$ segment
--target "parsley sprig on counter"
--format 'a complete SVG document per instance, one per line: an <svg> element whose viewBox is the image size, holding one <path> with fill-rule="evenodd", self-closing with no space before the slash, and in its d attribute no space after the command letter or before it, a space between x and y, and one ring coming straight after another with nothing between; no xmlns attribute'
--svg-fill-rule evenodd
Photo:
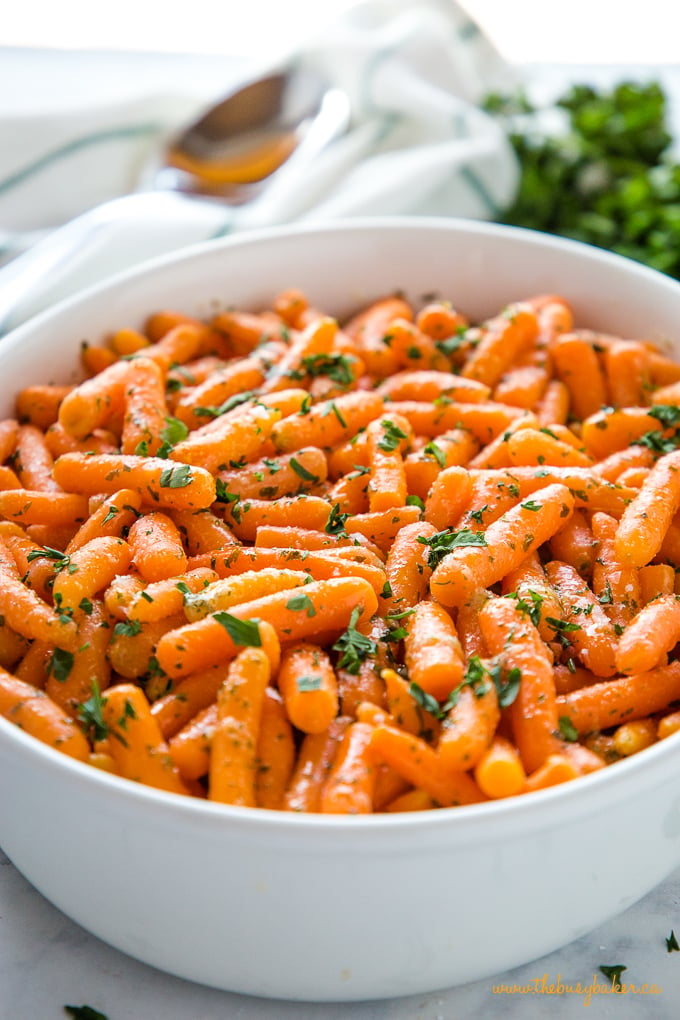
<svg viewBox="0 0 680 1020"><path fill-rule="evenodd" d="M669 156L671 138L666 127L666 98L660 84L624 82L609 91L576 84L554 104L565 119L563 132L545 132L545 113L541 117L522 93L514 97L495 95L487 97L486 109L502 118L523 169L516 202L503 214L502 221L588 242L632 258L680 279L680 165Z"/></svg>

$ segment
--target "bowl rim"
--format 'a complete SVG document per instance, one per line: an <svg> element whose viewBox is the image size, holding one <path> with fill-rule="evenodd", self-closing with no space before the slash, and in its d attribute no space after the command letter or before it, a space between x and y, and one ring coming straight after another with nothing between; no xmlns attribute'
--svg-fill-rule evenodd
<svg viewBox="0 0 680 1020"><path fill-rule="evenodd" d="M481 803L422 811L349 816L299 813L221 804L167 792L108 773L70 757L27 734L0 715L0 743L14 741L27 757L34 757L48 767L60 767L71 779L103 788L123 800L128 799L188 818L227 820L248 826L320 833L351 833L363 831L435 831L457 819L459 825L477 826L492 824L508 815L539 826L547 818L549 808L568 809L570 814L586 814L601 806L600 790L612 796L630 796L627 777L631 772L641 786L648 786L654 777L668 776L667 766L676 755L680 733L666 738L636 755L569 782L530 793ZM51 306L10 331L0 342L0 360L15 347L91 300L123 288L128 281L156 277L169 267L216 256L223 251L293 238L375 231L383 233L421 231L477 237L502 237L538 248L546 248L637 276L675 293L680 307L680 282L624 256L571 239L504 224L431 216L366 216L328 222L301 223L265 228L204 241L166 255L154 257L85 288Z"/></svg>

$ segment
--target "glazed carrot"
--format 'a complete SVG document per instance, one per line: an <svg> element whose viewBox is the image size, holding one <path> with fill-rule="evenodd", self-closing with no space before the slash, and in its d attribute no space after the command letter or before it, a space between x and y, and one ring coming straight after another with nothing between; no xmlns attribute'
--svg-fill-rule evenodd
<svg viewBox="0 0 680 1020"><path fill-rule="evenodd" d="M339 664L344 660L342 655L336 667L336 675L341 716L353 717L357 715L358 705L368 700L378 707L386 705L386 686L381 674L389 665L388 645L385 639L389 627L378 617L373 617L358 628L358 632L368 638L369 642L365 650L365 656L358 655L356 661L346 658L344 665Z"/></svg>
<svg viewBox="0 0 680 1020"><path fill-rule="evenodd" d="M111 420L122 414L124 389L130 368L130 363L126 361L117 361L73 389L64 398L59 409L59 422L67 432L77 439L83 439L100 427L106 427Z"/></svg>
<svg viewBox="0 0 680 1020"><path fill-rule="evenodd" d="M122 621L127 619L129 610L135 599L144 589L145 585L141 577L133 572L122 575L117 575L106 589L104 593L104 602L108 613L117 620Z"/></svg>
<svg viewBox="0 0 680 1020"><path fill-rule="evenodd" d="M427 522L416 522L406 525L399 530L389 551L385 567L387 586L385 597L381 599L381 615L399 614L420 602L425 596L431 571L427 563L427 549L421 539L431 538L436 532L435 527Z"/></svg>
<svg viewBox="0 0 680 1020"><path fill-rule="evenodd" d="M658 552L672 520L680 506L680 453L671 453L660 458L642 487L623 514L616 535L616 553L621 562L639 567L645 566Z"/></svg>
<svg viewBox="0 0 680 1020"><path fill-rule="evenodd" d="M296 728L306 733L320 733L327 729L338 710L337 682L328 656L317 644L294 644L284 652L278 676L278 687L284 701L288 717Z"/></svg>
<svg viewBox="0 0 680 1020"><path fill-rule="evenodd" d="M626 407L615 410L607 407L590 415L582 424L582 439L588 453L597 460L602 460L626 449L648 432L659 431L660 422L650 414L648 408L640 407Z"/></svg>
<svg viewBox="0 0 680 1020"><path fill-rule="evenodd" d="M571 410L581 420L598 411L602 406L607 404L607 395L605 381L593 346L584 339L573 334L566 334L558 338L551 348L552 355L557 375L569 391Z"/></svg>
<svg viewBox="0 0 680 1020"><path fill-rule="evenodd" d="M0 491L7 489L19 489L23 487L22 483L14 471L6 465L0 465Z"/></svg>
<svg viewBox="0 0 680 1020"><path fill-rule="evenodd" d="M416 323L419 329L435 340L444 340L456 335L468 326L468 320L463 314L459 312L447 301L433 301L421 308L416 317Z"/></svg>
<svg viewBox="0 0 680 1020"><path fill-rule="evenodd" d="M425 500L440 470L447 467L468 465L479 449L479 444L469 431L462 429L453 429L426 444L419 450L407 455L404 461L404 465L409 493Z"/></svg>
<svg viewBox="0 0 680 1020"><path fill-rule="evenodd" d="M321 812L327 814L362 814L371 813L373 809L373 797L375 786L376 770L367 753L374 727L364 723L354 722L347 728L339 745L331 768L321 793L320 808Z"/></svg>
<svg viewBox="0 0 680 1020"><path fill-rule="evenodd" d="M583 688L557 698L558 714L567 716L579 734L600 730L661 711L680 697L680 663L672 662L667 666L630 676L618 678Z"/></svg>
<svg viewBox="0 0 680 1020"><path fill-rule="evenodd" d="M204 671L193 674L174 685L170 691L152 702L151 711L156 720L165 739L170 739L186 726L200 713L215 703L218 691L226 676L227 664L222 664Z"/></svg>
<svg viewBox="0 0 680 1020"><path fill-rule="evenodd" d="M147 347L143 349L142 356L154 360L165 373L171 366L185 363L200 355L212 352L223 353L217 349L221 346L221 337L202 324L198 323L179 323L164 333L162 337Z"/></svg>
<svg viewBox="0 0 680 1020"><path fill-rule="evenodd" d="M0 614L5 622L17 633L29 639L45 642L67 650L72 650L77 642L76 625L68 617L56 614L36 593L22 584L13 557L0 538Z"/></svg>
<svg viewBox="0 0 680 1020"><path fill-rule="evenodd" d="M295 762L296 750L292 728L287 716L283 702L278 692L269 686L265 692L261 714L256 756L257 768L255 784L255 792L257 807L279 810L283 808L284 796L290 780Z"/></svg>
<svg viewBox="0 0 680 1020"><path fill-rule="evenodd" d="M657 725L655 720L648 718L625 723L618 727L614 735L614 748L622 757L627 757L637 753L656 742L657 738Z"/></svg>
<svg viewBox="0 0 680 1020"><path fill-rule="evenodd" d="M487 322L481 341L463 366L462 375L482 382L490 386L495 386L505 372L522 352L526 350L537 337L539 328L535 313L526 306L510 306L502 315Z"/></svg>
<svg viewBox="0 0 680 1020"><path fill-rule="evenodd" d="M533 792L566 782L570 781L578 777L580 773L576 765L563 753L550 754L545 762L527 777L524 787L524 792Z"/></svg>
<svg viewBox="0 0 680 1020"><path fill-rule="evenodd" d="M87 517L87 501L83 496L65 492L30 490L20 489L0 491L0 515L23 525L34 524L46 524L57 527L73 523L78 524Z"/></svg>
<svg viewBox="0 0 680 1020"><path fill-rule="evenodd" d="M13 419L2 419L0 422L0 462L6 461L12 454L15 448L18 429L18 422Z"/></svg>
<svg viewBox="0 0 680 1020"><path fill-rule="evenodd" d="M582 510L575 510L573 514L564 522L562 526L550 540L550 549L554 558L569 564L582 575L589 576L593 570L596 553L596 541L585 514Z"/></svg>
<svg viewBox="0 0 680 1020"><path fill-rule="evenodd" d="M651 564L639 569L638 576L640 587L640 596L641 604L645 605L651 602L660 595L674 595L676 576L674 568L667 564Z"/></svg>
<svg viewBox="0 0 680 1020"><path fill-rule="evenodd" d="M281 416L278 410L263 405L239 410L238 414L223 416L191 433L188 438L176 444L169 454L171 460L213 472L228 468L232 460L237 461L242 457L248 459L261 455L263 444L270 436L275 424Z"/></svg>
<svg viewBox="0 0 680 1020"><path fill-rule="evenodd" d="M221 579L202 587L193 595L187 594L184 603L185 614L189 622L200 620L217 611L227 609L247 601L282 591L304 586L310 577L301 571L267 567L257 570L248 571Z"/></svg>
<svg viewBox="0 0 680 1020"><path fill-rule="evenodd" d="M255 314L236 310L228 310L218 314L211 323L213 329L224 335L233 354L241 356L249 353L265 340L271 338L284 339L286 334L285 327L279 316L268 313Z"/></svg>
<svg viewBox="0 0 680 1020"><path fill-rule="evenodd" d="M187 565L187 559L183 548L180 534L175 524L170 517L163 513L155 511L137 518L129 529L128 540L134 566L144 580L148 582L161 581L185 572Z"/></svg>
<svg viewBox="0 0 680 1020"><path fill-rule="evenodd" d="M370 583L378 595L382 593L385 585L386 577L384 565L378 557L363 547L344 546L316 551L300 550L292 548L270 548L266 547L242 548L231 553L226 558L208 557L208 561L215 560L215 566L219 575L225 578L255 570L260 571L275 568L279 571L293 571L310 576L315 580L324 580L336 577L360 576Z"/></svg>
<svg viewBox="0 0 680 1020"><path fill-rule="evenodd" d="M259 499L249 499L244 502L234 501L225 505L225 517L228 525L239 540L251 542L255 540L259 529L266 526L283 528L293 526L297 526L313 530L322 530L327 525L332 508L330 503L321 497L307 494L294 497L284 497L275 500Z"/></svg>
<svg viewBox="0 0 680 1020"><path fill-rule="evenodd" d="M16 678L41 690L45 689L48 678L48 671L52 658L52 650L50 646L42 642L34 641L30 646L16 667L14 673Z"/></svg>
<svg viewBox="0 0 680 1020"><path fill-rule="evenodd" d="M255 541L255 548L285 548L303 551L327 551L359 546L376 555L382 561L386 555L360 533L355 531L351 536L346 533L330 534L326 531L320 531L297 526L277 527L269 525L259 525ZM411 521L417 515L410 514Z"/></svg>
<svg viewBox="0 0 680 1020"><path fill-rule="evenodd" d="M663 663L665 653L671 651L680 638L680 600L674 595L662 595L642 608L621 635L616 654L616 665L619 672L626 674L640 673L648 671Z"/></svg>
<svg viewBox="0 0 680 1020"><path fill-rule="evenodd" d="M1 670L0 671L0 714L32 736L44 743L80 761L86 761L89 754L89 746L76 722L43 692Z"/></svg>
<svg viewBox="0 0 680 1020"><path fill-rule="evenodd" d="M462 650L455 626L451 617L443 607L434 602L420 601L405 622L407 633L404 640L404 658L410 679L426 692L442 702L463 680L464 663Z"/></svg>
<svg viewBox="0 0 680 1020"><path fill-rule="evenodd" d="M210 584L217 580L217 574L209 568L198 568L191 571L148 584L132 595L127 608L127 618L144 622L154 622L179 613L190 603L192 596L198 596Z"/></svg>
<svg viewBox="0 0 680 1020"><path fill-rule="evenodd" d="M350 393L311 406L307 412L288 416L276 424L272 431L272 439L277 450L284 453L299 450L307 446L315 446L323 449L338 445L348 440L377 417L383 411L383 399L376 393L365 391L359 393Z"/></svg>
<svg viewBox="0 0 680 1020"><path fill-rule="evenodd" d="M443 767L435 751L424 741L413 735L393 727L380 725L374 728L370 740L368 750L374 761L385 762L416 787L425 790L441 806L475 803L485 799L474 780L463 772L451 773Z"/></svg>
<svg viewBox="0 0 680 1020"><path fill-rule="evenodd" d="M553 621L552 625L567 646L572 645L584 665L598 676L609 677L616 671L615 660L617 638L613 625L605 613L603 607L577 572L569 565L555 561L546 564L546 573L560 599L564 612L564 621Z"/></svg>
<svg viewBox="0 0 680 1020"><path fill-rule="evenodd" d="M155 456L163 444L162 432L166 423L168 412L165 396L165 381L162 371L154 361L141 357L131 360L123 394L124 407L123 426L121 440L121 453Z"/></svg>
<svg viewBox="0 0 680 1020"><path fill-rule="evenodd" d="M326 480L328 471L326 455L316 447L307 447L293 453L273 458L266 458L238 468L220 472L218 476L229 492L238 495L242 501L250 498L271 500L300 493Z"/></svg>
<svg viewBox="0 0 680 1020"><path fill-rule="evenodd" d="M176 417L192 429L205 425L211 418L219 416L219 411L230 399L258 388L265 380L265 371L260 358L247 358L218 367L199 384L186 390L175 405Z"/></svg>
<svg viewBox="0 0 680 1020"><path fill-rule="evenodd" d="M81 348L81 363L84 371L87 376L92 377L98 373L109 367L117 361L117 356L111 349L98 346L93 346L85 342Z"/></svg>
<svg viewBox="0 0 680 1020"><path fill-rule="evenodd" d="M106 537L122 537L128 530L138 516L141 500L139 494L129 489L122 489L109 497L105 498L98 509L94 511L80 527L65 549L66 553L71 554L95 538Z"/></svg>
<svg viewBox="0 0 680 1020"><path fill-rule="evenodd" d="M508 444L511 437L516 431L528 428L535 428L538 424L536 417L530 411L511 421L506 429L488 443L472 458L467 466L471 468L482 469L489 469L505 467L510 467L511 463L508 448Z"/></svg>
<svg viewBox="0 0 680 1020"><path fill-rule="evenodd" d="M447 606L458 606L470 598L476 588L488 586L502 579L505 574L518 566L526 556L554 534L573 510L573 498L566 486L548 485L540 493L540 497L518 505L489 526L481 541L464 538L459 546L445 556L432 575L430 586L433 596Z"/></svg>
<svg viewBox="0 0 680 1020"><path fill-rule="evenodd" d="M615 542L617 523L615 519L605 514L595 513L592 517L592 531L597 544L592 576L593 590L608 617L616 627L623 627L628 624L642 603L642 597L638 571L633 567L622 563L617 557Z"/></svg>
<svg viewBox="0 0 680 1020"><path fill-rule="evenodd" d="M607 481L614 482L629 468L650 468L655 461L651 451L641 446L632 446L616 452L597 463L597 473Z"/></svg>
<svg viewBox="0 0 680 1020"><path fill-rule="evenodd" d="M0 668L12 671L15 669L17 663L26 652L28 647L28 641L20 635L5 623L0 624Z"/></svg>
<svg viewBox="0 0 680 1020"><path fill-rule="evenodd" d="M143 502L156 508L168 508L201 510L210 506L215 501L215 481L207 470L200 467L174 463L157 458L146 458L139 456L95 455L90 457L80 454L66 454L56 461L54 467L55 480L65 489L72 501L71 493L95 494L100 492L111 494L119 491L122 485L139 493ZM2 495L0 492L0 513L4 512L1 505ZM62 494L54 494L52 501ZM72 519L80 515L72 513Z"/></svg>
<svg viewBox="0 0 680 1020"><path fill-rule="evenodd" d="M387 553L399 531L404 527L419 520L420 512L416 506L402 506L393 509L354 515L345 522L345 530L352 540L362 536L370 542L378 546L383 552Z"/></svg>
<svg viewBox="0 0 680 1020"><path fill-rule="evenodd" d="M647 479L650 473L650 468L639 467L637 468L629 468L623 471L619 477L618 481L622 486L639 490Z"/></svg>
<svg viewBox="0 0 680 1020"><path fill-rule="evenodd" d="M607 348L604 358L605 372L611 402L616 406L622 407L643 404L650 389L650 362L651 354L648 348L642 343L621 342L613 344Z"/></svg>
<svg viewBox="0 0 680 1020"><path fill-rule="evenodd" d="M111 338L110 345L112 350L120 357L125 357L135 353L150 345L150 339L136 330L128 328L123 328L115 332Z"/></svg>
<svg viewBox="0 0 680 1020"><path fill-rule="evenodd" d="M113 432L103 429L95 429L92 434L81 440L76 439L68 433L60 423L56 421L45 433L45 445L54 458L70 452L93 453L118 453L118 439Z"/></svg>
<svg viewBox="0 0 680 1020"><path fill-rule="evenodd" d="M158 664L155 658L156 649L159 640L166 630L180 626L184 619L183 614L158 621L143 624L138 621L122 622L114 626L108 652L108 658L115 672L127 679L137 679L158 673Z"/></svg>
<svg viewBox="0 0 680 1020"><path fill-rule="evenodd" d="M411 684L392 669L382 669L381 676L385 686L385 699L389 712L385 712L377 705L373 705L369 710L368 703L364 702L357 707L357 716L362 721L377 725L394 725L418 736L430 743L436 742L440 731L440 724L436 716L421 705L412 692Z"/></svg>
<svg viewBox="0 0 680 1020"><path fill-rule="evenodd" d="M435 801L425 790L414 790L408 791L397 797L386 805L384 811L390 813L431 810L437 806Z"/></svg>
<svg viewBox="0 0 680 1020"><path fill-rule="evenodd" d="M340 513L354 514L359 513L365 513L369 511L367 471L362 469L354 471L335 482L328 492L328 498L333 506L338 505ZM408 479L406 475L406 466L404 462L404 473L408 489Z"/></svg>
<svg viewBox="0 0 680 1020"><path fill-rule="evenodd" d="M217 704L215 700L211 705L200 711L185 725L168 740L171 756L183 781L187 784L206 775L210 767L210 749L217 722Z"/></svg>
<svg viewBox="0 0 680 1020"><path fill-rule="evenodd" d="M219 690L217 701L217 720L211 743L208 796L210 800L250 807L256 806L255 785L257 770L257 748L264 697L270 676L270 665L268 657L262 649L248 648L240 652L230 665L226 677Z"/></svg>
<svg viewBox="0 0 680 1020"><path fill-rule="evenodd" d="M543 567L536 553L532 553L520 565L517 569L508 573L502 583L502 595L507 596L516 595L518 608L532 620L544 641L548 643L554 640L555 634L547 620L562 617L562 608L558 597L548 580Z"/></svg>
<svg viewBox="0 0 680 1020"><path fill-rule="evenodd" d="M338 330L338 324L336 320L326 316L319 316L308 323L301 331L293 336L287 349L276 366L268 374L262 386L263 392L267 393L286 388L290 381L309 378L311 367L315 365L315 360L322 356L328 357L332 354Z"/></svg>
<svg viewBox="0 0 680 1020"><path fill-rule="evenodd" d="M522 792L527 777L519 755L511 743L503 737L497 735L488 749L484 753L474 769L474 777L480 789L486 796L495 799L513 796Z"/></svg>
<svg viewBox="0 0 680 1020"><path fill-rule="evenodd" d="M79 611L78 630L79 646L75 655L52 654L48 667L48 677L45 689L54 702L75 717L81 704L87 701L92 692L92 682L95 677L100 690L107 688L110 680L110 667L106 657L109 641L110 623L102 603L94 600L86 609Z"/></svg>
<svg viewBox="0 0 680 1020"><path fill-rule="evenodd" d="M514 739L524 767L529 773L543 764L550 754L560 752L560 741L555 735L558 729L558 718L552 666L546 647L533 623L517 606L513 600L499 598L488 601L480 613L480 624L487 647L492 655L501 655L510 681L510 671L517 671L518 693L509 708ZM510 632L513 640L507 642Z"/></svg>
<svg viewBox="0 0 680 1020"><path fill-rule="evenodd" d="M507 429L516 418L523 417L525 413L522 409L495 402L461 403L456 402L435 404L417 401L400 401L391 404L390 410L403 416L409 421L415 433L434 439L454 428L461 427L470 431L482 445L488 443Z"/></svg>
<svg viewBox="0 0 680 1020"><path fill-rule="evenodd" d="M240 547L228 526L218 517L207 509L198 513L190 510L171 510L171 516L183 537L189 556L211 553L217 554L221 552L232 551Z"/></svg>
<svg viewBox="0 0 680 1020"><path fill-rule="evenodd" d="M93 539L69 556L55 578L53 589L55 604L62 610L76 610L83 599L89 599L109 585L115 576L126 571L130 563L131 549L124 540L112 537L103 537Z"/></svg>
<svg viewBox="0 0 680 1020"><path fill-rule="evenodd" d="M460 517L471 501L473 483L468 471L461 467L454 466L441 471L430 488L425 504L425 520L437 530L442 530L453 525Z"/></svg>
<svg viewBox="0 0 680 1020"><path fill-rule="evenodd" d="M52 477L53 457L45 443L44 435L41 430L32 425L20 425L17 431L16 446L13 463L23 488L49 492L61 491L59 486Z"/></svg>
<svg viewBox="0 0 680 1020"><path fill-rule="evenodd" d="M174 311L169 309L155 312L147 318L143 328L143 332L152 343L157 343L168 333L178 325L191 324L198 327L202 325L198 320L178 311Z"/></svg>
<svg viewBox="0 0 680 1020"><path fill-rule="evenodd" d="M409 320L413 319L413 311L406 301L398 297L387 297L375 302L344 324L344 330L356 345L357 351L365 362L368 372L381 377L394 373L398 367L398 360L385 340L392 322L398 318Z"/></svg>
<svg viewBox="0 0 680 1020"><path fill-rule="evenodd" d="M550 466L535 467L515 467L510 470L471 472L474 486L476 479L480 478L488 489L496 488L507 493L515 493L515 498L525 499L540 489L550 484L564 485L571 490L576 507L608 513L619 518L637 491L604 481L594 469L576 468L562 468Z"/></svg>
<svg viewBox="0 0 680 1020"><path fill-rule="evenodd" d="M660 740L665 739L680 729L680 711L676 711L665 715L659 720L657 730L657 738Z"/></svg>
<svg viewBox="0 0 680 1020"><path fill-rule="evenodd" d="M549 427L554 424L566 424L568 414L570 397L567 387L559 380L551 380L547 385L543 397L535 408L540 427Z"/></svg>
<svg viewBox="0 0 680 1020"><path fill-rule="evenodd" d="M486 401L490 396L490 388L483 383L457 375L448 371L448 363L445 370L430 370L424 369L399 372L384 380L377 388L377 392L391 401L434 401L442 397L455 401L470 403Z"/></svg>
<svg viewBox="0 0 680 1020"><path fill-rule="evenodd" d="M555 435L545 431L539 431L529 428L524 428L513 433L508 442L507 447L510 464L518 466L532 466L538 464L546 464L559 467L579 466L586 467L592 465L592 459L569 444L559 439Z"/></svg>
<svg viewBox="0 0 680 1020"><path fill-rule="evenodd" d="M407 488L403 457L412 439L412 431L409 422L400 416L389 413L371 422L367 427L368 445L368 459L370 470L368 485L369 512L377 512L405 506Z"/></svg>
<svg viewBox="0 0 680 1020"><path fill-rule="evenodd" d="M439 348L432 338L422 332L417 325L405 319L395 318L390 324L388 331L384 336L383 341L394 355L400 368L413 369L426 369L440 371L445 371L451 366L446 353Z"/></svg>
<svg viewBox="0 0 680 1020"><path fill-rule="evenodd" d="M6 547L10 551L18 569L19 575L27 586L39 594L47 603L52 601L51 589L57 564L54 559L45 558L45 550L29 538L25 531L21 527L10 522L0 522L0 533Z"/></svg>
<svg viewBox="0 0 680 1020"><path fill-rule="evenodd" d="M156 721L151 714L149 705L142 690L132 684L120 684L109 688L103 701L102 716L109 733L109 747L118 772L126 778L166 791L183 794L188 793L171 758L168 746L163 739Z"/></svg>
<svg viewBox="0 0 680 1020"><path fill-rule="evenodd" d="M493 399L499 402L503 402L530 410L535 408L540 402L545 392L548 381L548 375L545 369L537 366L529 365L510 370L504 374L494 390Z"/></svg>
<svg viewBox="0 0 680 1020"><path fill-rule="evenodd" d="M370 585L361 578L339 578L326 581L313 582L305 587L303 594L296 589L281 592L241 604L233 609L233 614L219 613L165 634L158 643L157 656L161 667L172 677L186 675L232 657L236 652L236 644L229 631L228 627L239 636L244 635L244 628L236 626L224 617L234 617L239 621L266 621L272 625L281 639L291 642L303 640L318 633L338 635L348 624L353 610L358 606L362 607L361 619L370 618L377 608L377 599ZM245 628L246 640L257 641L255 623Z"/></svg>
<svg viewBox="0 0 680 1020"><path fill-rule="evenodd" d="M284 797L284 809L289 811L304 812L319 812L323 785L328 775L344 733L352 721L348 717L338 716L331 723L327 730L321 733L306 735L302 743L295 768Z"/></svg>

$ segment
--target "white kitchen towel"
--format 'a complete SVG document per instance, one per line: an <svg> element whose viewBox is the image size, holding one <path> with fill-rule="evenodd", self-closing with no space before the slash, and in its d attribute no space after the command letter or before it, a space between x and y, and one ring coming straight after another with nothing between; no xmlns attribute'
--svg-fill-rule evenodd
<svg viewBox="0 0 680 1020"><path fill-rule="evenodd" d="M369 0L354 7L300 50L281 59L319 69L348 100L349 122L310 164L283 166L256 201L240 208L218 203L176 202L160 195L119 198L139 189L144 163L182 126L220 96L197 94L196 84L184 94L146 94L117 104L88 94L87 79L82 82L82 103L41 115L0 113L0 248L12 262L0 271L0 324L4 330L80 287L151 256L237 230L296 221L319 221L355 215L430 214L492 219L512 199L517 183L517 165L504 133L477 105L487 92L508 85L513 76L486 37L453 0ZM18 259L13 257L52 231ZM52 229L76 217L80 218L60 230Z"/></svg>

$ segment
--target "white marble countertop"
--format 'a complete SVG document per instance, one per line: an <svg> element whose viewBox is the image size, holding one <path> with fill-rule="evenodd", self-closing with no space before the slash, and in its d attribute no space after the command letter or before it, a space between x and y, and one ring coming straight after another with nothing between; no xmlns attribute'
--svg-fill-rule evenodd
<svg viewBox="0 0 680 1020"><path fill-rule="evenodd" d="M496 1020L532 1020L549 1016L553 1020L566 1020L585 1015L593 1020L671 1020L680 1015L680 952L667 953L665 940L673 928L680 938L680 869L628 911L562 950L508 973L453 989L414 998L351 1004L317 1004L276 1002L217 991L174 978L128 958L75 925L32 888L0 851L0 1020L57 1020L64 1017L63 1004L89 1004L113 1020L346 1020ZM627 968L623 978L636 985L654 984L663 990L656 994L596 995L590 1000L582 994L548 994L539 990L543 982L590 985L595 975L600 985L607 983L597 968L601 965L624 964ZM607 82L623 69L544 68L538 73L548 86L559 90L568 79ZM680 68L646 69L645 77L661 77L671 92L680 96ZM498 984L531 988L530 992L509 994L492 990ZM559 909L560 897L570 893L556 884L554 903L546 904L546 910ZM626 73L637 77L642 69L629 67ZM676 127L680 122L677 105L672 114ZM210 61L209 72L215 75L217 62Z"/></svg>
<svg viewBox="0 0 680 1020"><path fill-rule="evenodd" d="M680 935L680 869L645 898L615 919L561 950L503 975L428 995L388 1001L342 1004L291 1003L247 997L209 989L164 974L117 952L72 922L34 890L0 851L0 1020L64 1020L63 1004L89 1004L113 1020L367 1020L543 1020L571 1020L584 1015L591 1020L672 1020L680 1014L680 952L667 952L665 940L673 928ZM625 964L623 979L637 986L657 984L659 994L597 994L590 999L575 993L551 994L534 990L557 982L588 987L596 974L600 986L607 982L598 969L600 965ZM497 984L531 986L532 992L509 994L492 990ZM559 899L569 891L556 885L554 904L546 904L546 910L559 909Z"/></svg>

